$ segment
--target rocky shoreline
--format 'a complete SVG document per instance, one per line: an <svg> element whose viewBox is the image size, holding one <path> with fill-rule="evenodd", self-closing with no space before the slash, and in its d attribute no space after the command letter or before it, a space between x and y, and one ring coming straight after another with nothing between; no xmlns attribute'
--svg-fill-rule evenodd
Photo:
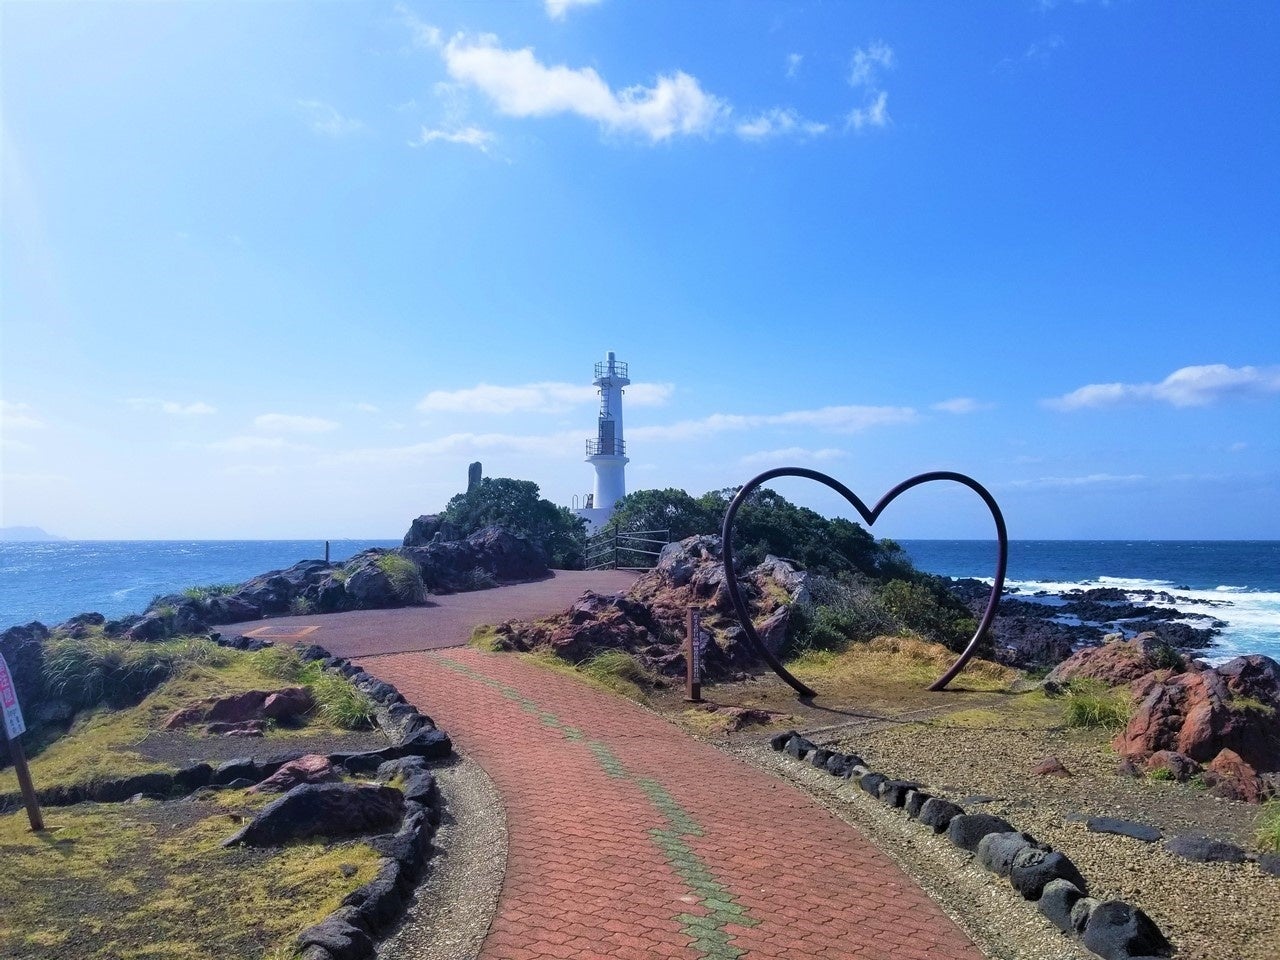
<svg viewBox="0 0 1280 960"><path fill-rule="evenodd" d="M1209 650L1226 623L1208 611L1231 602L1202 600L1162 590L1123 590L1113 587L1079 588L1060 593L1042 591L1026 594L1015 587L1004 590L989 635L997 660L1026 670L1055 666L1079 649L1099 645L1109 638L1131 638L1143 633L1153 633L1161 642L1185 654L1199 654ZM976 579L952 580L951 589L977 617L981 615L990 594L990 584Z"/></svg>

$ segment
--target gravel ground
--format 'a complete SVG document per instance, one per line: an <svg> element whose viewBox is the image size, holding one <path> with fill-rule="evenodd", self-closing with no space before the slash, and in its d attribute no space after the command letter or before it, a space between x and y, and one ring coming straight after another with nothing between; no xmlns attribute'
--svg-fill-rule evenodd
<svg viewBox="0 0 1280 960"><path fill-rule="evenodd" d="M1166 852L1161 845L1085 830L1083 816L1114 816L1154 825L1167 837L1197 831L1250 848L1258 807L1213 798L1191 786L1125 778L1114 773L1116 759L1104 749L1097 734L1057 729L974 729L938 723L879 724L827 741L843 751L859 753L877 772L923 781L931 791L961 802L970 809L993 813L1069 855L1089 882L1094 896L1127 900L1146 910L1175 944L1179 960L1274 960L1280 946L1280 879L1265 874L1254 864L1197 864ZM875 836L892 854L904 828L915 837L929 833L867 799L864 803L881 816ZM1038 777L1029 770L1049 754L1061 758L1073 777ZM951 868L944 859L924 885L940 897L949 896ZM976 867L993 887L1005 885ZM1035 912L1014 895L1022 912ZM801 764L774 761L806 772ZM836 780L815 773L818 782ZM965 803L965 797L990 797Z"/></svg>
<svg viewBox="0 0 1280 960"><path fill-rule="evenodd" d="M489 776L475 761L460 757L455 763L433 769L445 804L441 823L434 839L435 852L428 865L428 875L419 886L412 904L395 932L378 947L379 960L473 960L479 953L497 905L505 873L507 854L507 836L505 815L500 798Z"/></svg>

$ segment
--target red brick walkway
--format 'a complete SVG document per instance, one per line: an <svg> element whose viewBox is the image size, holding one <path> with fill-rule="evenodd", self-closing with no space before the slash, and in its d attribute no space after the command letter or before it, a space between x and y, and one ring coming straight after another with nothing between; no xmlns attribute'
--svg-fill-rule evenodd
<svg viewBox="0 0 1280 960"><path fill-rule="evenodd" d="M857 831L802 792L695 740L645 709L509 655L454 650L373 657L363 666L394 684L452 735L459 749L476 758L492 777L506 805L510 855L497 915L481 953L483 960L686 958L692 960L847 958L977 959L983 955L919 888Z"/></svg>

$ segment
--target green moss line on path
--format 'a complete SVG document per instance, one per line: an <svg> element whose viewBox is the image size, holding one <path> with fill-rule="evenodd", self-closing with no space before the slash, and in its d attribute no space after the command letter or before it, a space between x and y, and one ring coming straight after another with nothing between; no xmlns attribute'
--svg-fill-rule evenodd
<svg viewBox="0 0 1280 960"><path fill-rule="evenodd" d="M703 829L657 780L632 774L607 744L589 737L513 687L487 676L460 662L441 656L438 662L447 668L493 689L547 726L560 732L568 741L583 743L609 777L632 782L642 791L668 824L667 828L653 828L648 834L673 870L689 888L705 915L684 913L675 917L703 960L737 960L747 952L732 946L725 926L755 927L759 922L748 914L724 884L717 880L707 865L684 838L704 836Z"/></svg>

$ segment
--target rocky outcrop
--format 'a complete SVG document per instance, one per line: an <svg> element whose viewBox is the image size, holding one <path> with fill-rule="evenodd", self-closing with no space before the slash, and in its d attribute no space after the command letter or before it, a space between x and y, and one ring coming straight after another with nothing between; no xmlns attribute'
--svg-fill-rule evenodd
<svg viewBox="0 0 1280 960"><path fill-rule="evenodd" d="M285 793L299 784L337 782L340 778L331 761L326 756L310 754L284 764L273 774L247 790L248 793Z"/></svg>
<svg viewBox="0 0 1280 960"><path fill-rule="evenodd" d="M548 556L540 545L523 536L511 533L499 527L487 527L461 540L431 542L423 546L406 547L400 553L417 563L428 591L439 593L476 589L476 570L497 582L526 581L549 575Z"/></svg>
<svg viewBox="0 0 1280 960"><path fill-rule="evenodd" d="M1046 688L1064 684L1074 679L1095 679L1112 687L1131 682L1162 668L1182 668L1182 659L1152 632L1145 632L1130 640L1114 639L1099 646L1080 649L1056 666L1045 679Z"/></svg>
<svg viewBox="0 0 1280 960"><path fill-rule="evenodd" d="M757 660L734 614L720 557L720 538L713 536L696 536L664 547L654 568L640 577L626 593L608 596L587 592L563 615L536 623L508 622L497 629L497 641L500 647L520 650L549 649L565 659L579 663L602 650L625 650L653 672L673 676L684 672L686 620L690 606L702 609L702 625L711 637L702 659L703 676L711 680L737 676ZM763 641L777 651L785 641L792 604L808 597L808 576L784 559L771 556L742 575L738 583Z"/></svg>
<svg viewBox="0 0 1280 960"><path fill-rule="evenodd" d="M316 836L337 836L374 832L400 823L404 810L404 798L399 790L381 785L338 783L316 784L306 783L294 787L277 800L271 802L247 825L224 842L222 846L280 846L290 841Z"/></svg>
<svg viewBox="0 0 1280 960"><path fill-rule="evenodd" d="M403 547L425 546L434 542L455 541L458 537L455 527L439 515L421 515L412 521L410 528L403 539Z"/></svg>
<svg viewBox="0 0 1280 960"><path fill-rule="evenodd" d="M142 641L157 641L175 636L204 633L219 625L249 621L272 616L387 608L423 603L427 592L446 593L542 578L549 574L547 554L538 544L498 527L487 527L462 540L443 539L452 533L451 525L421 516L405 539L416 544L393 550L370 548L337 565L313 559L251 578L229 593L201 597L178 593L156 598L142 616L106 623L98 614L83 614L57 629L68 635L102 625L108 633ZM431 536L422 544L423 531L431 531Z"/></svg>
<svg viewBox="0 0 1280 960"><path fill-rule="evenodd" d="M14 683L16 695L25 712L33 708L43 692L43 680L42 675L44 659L43 643L50 635L48 629L38 621L22 626L14 626L0 633L0 652L4 657Z"/></svg>

